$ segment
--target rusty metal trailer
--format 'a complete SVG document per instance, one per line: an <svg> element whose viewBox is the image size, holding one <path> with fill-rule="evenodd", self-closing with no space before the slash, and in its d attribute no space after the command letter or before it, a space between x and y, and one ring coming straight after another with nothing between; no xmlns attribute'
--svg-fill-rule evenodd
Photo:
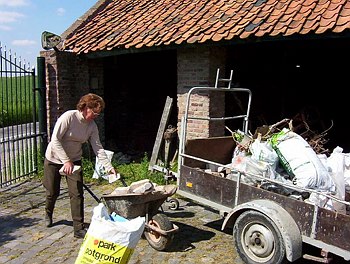
<svg viewBox="0 0 350 264"><path fill-rule="evenodd" d="M193 87L188 93L185 113L182 119L179 149L179 162L177 174L178 194L199 203L210 207L218 211L219 215L224 218L222 229L232 227L234 244L238 253L245 263L256 264L278 264L286 261L293 262L301 258L310 259L325 263L330 263L332 254L345 260L350 261L350 216L309 203L302 200L250 185L242 181L243 172L234 172L229 165L236 145L232 136L226 136L222 128L223 134L214 137L202 138L194 138L195 133L190 134L188 125L194 122L218 122L217 127L224 126L226 122L239 123L240 127L236 128L247 133L252 93L247 88ZM242 111L234 115L223 117L219 116L211 117L193 109L194 105L192 99L199 96L209 96L213 98L219 93L218 98L225 98L227 93L231 93L240 106L236 108ZM234 179L210 172L208 168L216 168L220 166L236 174ZM304 251L307 244L320 249L320 256L315 256ZM286 187L302 192L318 192L313 190L287 185ZM248 175L258 180L272 181L260 175ZM246 102L242 108L242 100ZM350 205L344 201L345 205Z"/></svg>

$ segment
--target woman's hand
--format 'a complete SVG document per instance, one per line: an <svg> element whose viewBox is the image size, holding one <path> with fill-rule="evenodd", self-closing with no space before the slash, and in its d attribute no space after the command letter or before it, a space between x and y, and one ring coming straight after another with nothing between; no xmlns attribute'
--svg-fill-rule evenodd
<svg viewBox="0 0 350 264"><path fill-rule="evenodd" d="M112 168L109 172L109 179L108 177L109 183L115 182L117 180L121 179L121 176L120 175L115 168Z"/></svg>
<svg viewBox="0 0 350 264"><path fill-rule="evenodd" d="M71 175L73 172L74 166L73 162L69 161L67 162L65 162L63 166L64 166L63 172L67 175Z"/></svg>
<svg viewBox="0 0 350 264"><path fill-rule="evenodd" d="M113 174L117 175L118 172L117 171L115 168L112 168L109 172L109 174Z"/></svg>

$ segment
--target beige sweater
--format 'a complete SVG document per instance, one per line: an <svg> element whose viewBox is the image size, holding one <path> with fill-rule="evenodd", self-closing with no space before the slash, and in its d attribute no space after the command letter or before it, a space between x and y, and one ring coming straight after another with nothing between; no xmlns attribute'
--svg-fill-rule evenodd
<svg viewBox="0 0 350 264"><path fill-rule="evenodd" d="M58 119L56 123L49 143L45 155L45 157L50 161L57 164L63 164L68 161L73 161L81 160L82 156L82 144L89 141L95 154L98 158L100 163L104 166L107 171L109 171L113 168L111 163L110 163L102 145L100 141L98 127L94 121L88 122L85 120L81 112L77 110L69 110L62 114Z"/></svg>

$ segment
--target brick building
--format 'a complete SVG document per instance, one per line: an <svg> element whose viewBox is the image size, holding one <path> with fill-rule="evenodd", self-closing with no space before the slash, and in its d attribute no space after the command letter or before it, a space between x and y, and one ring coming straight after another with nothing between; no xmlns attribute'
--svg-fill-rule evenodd
<svg viewBox="0 0 350 264"><path fill-rule="evenodd" d="M253 101L251 116L251 131L261 124L272 124L284 118L290 118L308 108L308 115L321 131L332 127L329 134L331 147L339 145L350 151L344 123L340 117L347 102L346 98L339 95L340 90L347 87L347 67L343 67L342 61L349 61L350 5L348 1L252 1L175 1L115 1L101 0L63 34L64 41L57 52L53 50L40 52L46 61L49 132L57 118L63 111L74 107L80 96L87 92L95 92L105 98L107 106L100 122L101 135L108 149L150 151L153 145L167 95L173 98L174 102L169 123L178 126L183 113L187 90L195 86L214 86L217 68L225 77L233 70L233 85L252 89ZM196 111L208 111L225 112L232 102L226 102L224 98L213 98L209 95L198 95ZM211 126L209 122L199 122L192 125L190 133L205 137L223 134L224 128Z"/></svg>

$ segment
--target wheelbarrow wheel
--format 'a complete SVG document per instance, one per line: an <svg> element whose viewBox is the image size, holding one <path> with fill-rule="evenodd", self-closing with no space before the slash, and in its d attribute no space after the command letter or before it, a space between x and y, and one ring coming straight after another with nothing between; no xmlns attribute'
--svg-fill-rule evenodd
<svg viewBox="0 0 350 264"><path fill-rule="evenodd" d="M170 210L175 210L179 209L179 201L175 198L169 198L168 203L170 204L169 207Z"/></svg>
<svg viewBox="0 0 350 264"><path fill-rule="evenodd" d="M147 230L147 228L144 232L145 237L151 246L155 249L159 251L165 250L172 242L175 234L169 233L167 235L163 235L159 233L152 230ZM153 226L160 229L164 231L168 231L172 229L173 229L173 225L169 219L163 214L159 213L155 215L148 221L148 225Z"/></svg>

